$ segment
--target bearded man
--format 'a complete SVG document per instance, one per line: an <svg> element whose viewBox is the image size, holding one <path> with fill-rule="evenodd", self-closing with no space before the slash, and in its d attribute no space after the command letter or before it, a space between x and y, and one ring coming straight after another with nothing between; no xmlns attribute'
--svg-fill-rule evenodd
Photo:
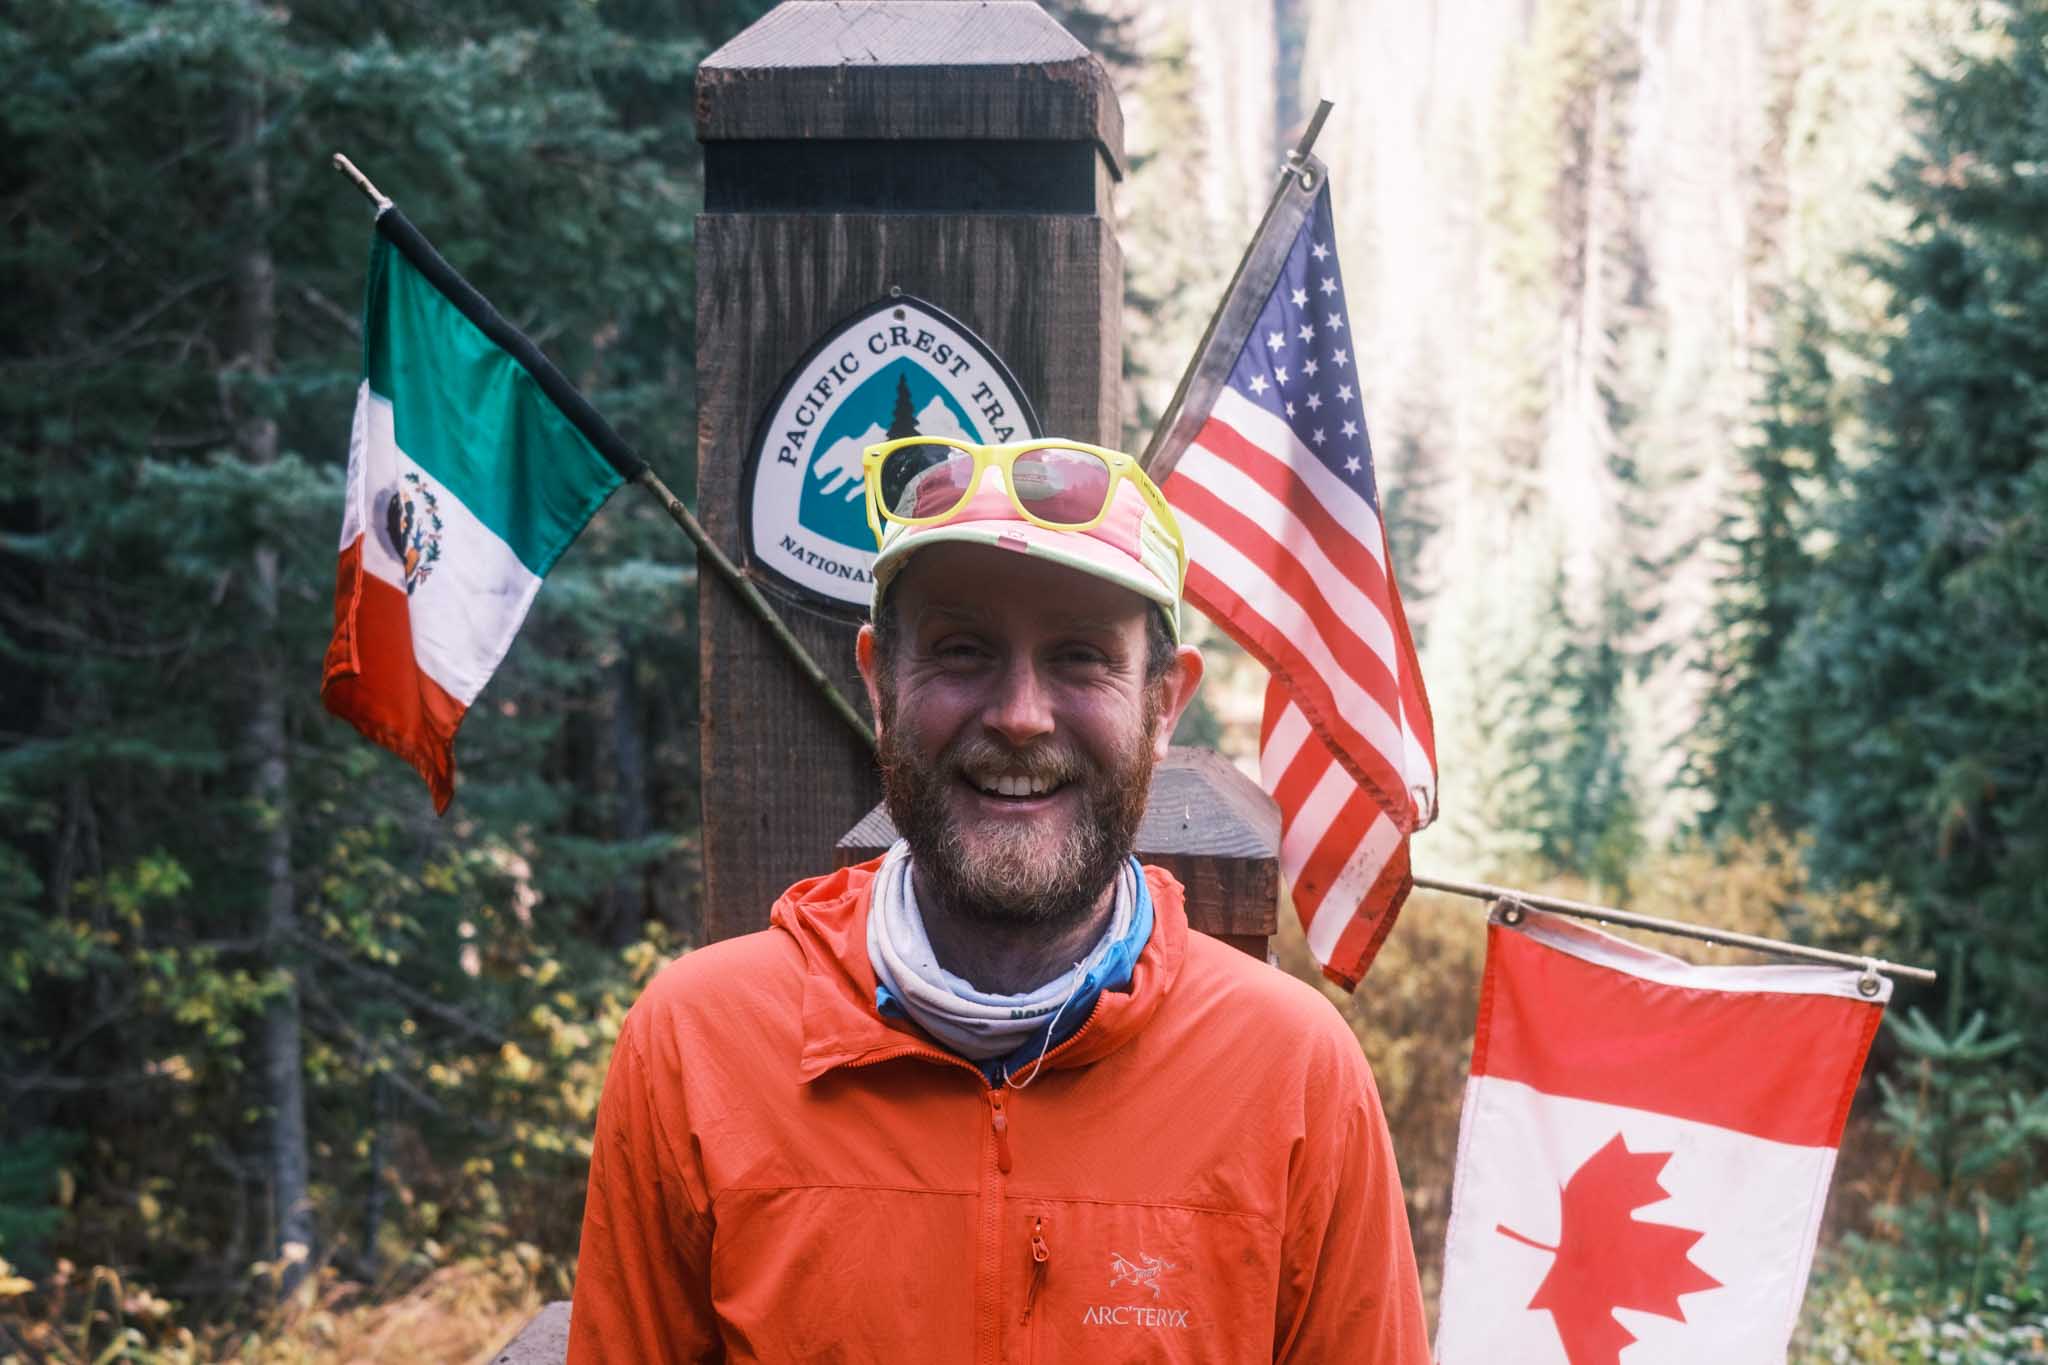
<svg viewBox="0 0 2048 1365"><path fill-rule="evenodd" d="M1428 1355L1407 1220L1381 1106L1355 1037L1319 992L1188 927L1179 884L1131 855L1152 772L1202 676L1202 656L1177 637L1185 550L1169 507L1129 456L1061 440L993 448L910 437L865 452L869 516L880 542L871 615L856 652L876 718L887 804L902 839L877 861L795 885L773 907L769 930L689 952L652 982L623 1025L600 1106L571 1326L570 1361L796 1361L903 1362L1287 1361L1425 1365Z"/></svg>

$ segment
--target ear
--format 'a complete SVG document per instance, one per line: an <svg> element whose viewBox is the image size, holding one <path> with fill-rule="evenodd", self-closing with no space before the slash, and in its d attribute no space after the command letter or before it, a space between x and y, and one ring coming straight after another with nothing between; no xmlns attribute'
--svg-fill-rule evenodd
<svg viewBox="0 0 2048 1365"><path fill-rule="evenodd" d="M1187 645L1177 647L1173 664L1157 685L1166 689L1166 704L1162 709L1160 721L1153 738L1155 762L1166 759L1172 735L1181 716L1196 694L1204 673L1204 659L1198 648Z"/></svg>
<svg viewBox="0 0 2048 1365"><path fill-rule="evenodd" d="M880 705L878 676L876 662L876 638L873 624L862 624L856 638L856 662L867 693L877 739L882 735L882 709Z"/></svg>

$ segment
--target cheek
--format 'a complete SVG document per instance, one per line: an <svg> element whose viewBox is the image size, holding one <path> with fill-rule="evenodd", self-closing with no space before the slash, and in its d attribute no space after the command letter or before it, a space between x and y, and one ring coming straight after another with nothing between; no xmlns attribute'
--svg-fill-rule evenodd
<svg viewBox="0 0 2048 1365"><path fill-rule="evenodd" d="M1104 769L1115 769L1130 761L1139 751L1150 749L1151 713L1140 698L1120 696L1112 700L1100 699L1096 705L1067 712L1061 718L1060 731Z"/></svg>
<svg viewBox="0 0 2048 1365"><path fill-rule="evenodd" d="M978 703L955 681L942 678L907 680L891 694L884 718L885 724L896 730L901 740L922 753L935 754L953 740L978 712Z"/></svg>

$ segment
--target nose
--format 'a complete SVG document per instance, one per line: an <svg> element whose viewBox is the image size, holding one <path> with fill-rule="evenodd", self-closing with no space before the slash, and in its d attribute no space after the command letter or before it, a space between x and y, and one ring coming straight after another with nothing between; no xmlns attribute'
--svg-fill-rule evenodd
<svg viewBox="0 0 2048 1365"><path fill-rule="evenodd" d="M1040 674L1035 660L1021 652L1000 671L983 713L983 724L1015 748L1022 748L1052 732L1054 726L1050 690Z"/></svg>

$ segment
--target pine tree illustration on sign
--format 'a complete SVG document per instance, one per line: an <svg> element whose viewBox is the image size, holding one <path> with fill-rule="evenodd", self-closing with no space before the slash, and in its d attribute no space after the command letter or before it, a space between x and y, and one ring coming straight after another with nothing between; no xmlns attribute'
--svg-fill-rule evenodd
<svg viewBox="0 0 2048 1365"><path fill-rule="evenodd" d="M892 440L922 434L918 427L912 398L905 377L898 375L895 403L890 424L885 434L886 438Z"/></svg>

